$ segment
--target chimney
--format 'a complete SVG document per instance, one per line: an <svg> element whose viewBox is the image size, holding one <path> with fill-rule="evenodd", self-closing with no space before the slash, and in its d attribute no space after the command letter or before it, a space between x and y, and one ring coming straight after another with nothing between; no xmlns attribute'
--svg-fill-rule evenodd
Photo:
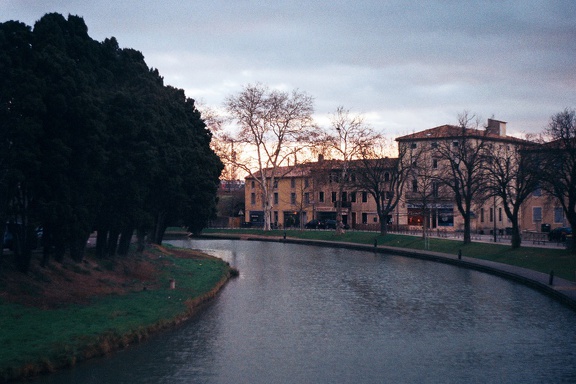
<svg viewBox="0 0 576 384"><path fill-rule="evenodd" d="M506 122L496 120L492 119L488 119L488 124L486 128L486 131L491 134L494 134L500 136L506 136Z"/></svg>

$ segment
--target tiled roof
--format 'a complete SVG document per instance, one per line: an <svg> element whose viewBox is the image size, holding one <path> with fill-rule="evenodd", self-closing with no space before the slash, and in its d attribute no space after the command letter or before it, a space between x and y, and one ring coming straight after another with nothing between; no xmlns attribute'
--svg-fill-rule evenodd
<svg viewBox="0 0 576 384"><path fill-rule="evenodd" d="M277 167L274 173L274 177L286 178L297 177L310 177L315 170L322 169L340 169L342 161L340 160L324 160L319 162L304 163L294 166ZM385 159L372 160L371 161L380 163L383 160L386 165L391 167L395 165L396 158L383 158ZM264 170L268 177L272 177L272 169L269 168ZM258 171L254 173L254 178L260 178L262 172ZM351 160L351 166L360 161L361 160ZM253 177L247 175L246 179L252 179Z"/></svg>
<svg viewBox="0 0 576 384"><path fill-rule="evenodd" d="M483 138L494 140L521 143L525 143L528 141L510 136L504 136L478 129L463 128L458 126L450 125L444 125L428 129L408 135L402 136L395 139L399 142L406 141L424 140L443 139L448 139L462 136L463 134L470 137Z"/></svg>

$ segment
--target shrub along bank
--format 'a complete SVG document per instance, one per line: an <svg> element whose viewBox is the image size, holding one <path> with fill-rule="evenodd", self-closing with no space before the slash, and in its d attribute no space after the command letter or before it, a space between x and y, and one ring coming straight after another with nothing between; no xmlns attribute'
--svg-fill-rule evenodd
<svg viewBox="0 0 576 384"><path fill-rule="evenodd" d="M230 277L238 273L222 260L195 252L161 247L155 247L145 252L137 261L135 256L125 260L106 260L91 258L80 264L53 264L44 270L39 269L24 277L3 270L1 283L2 293L0 307L0 381L19 379L73 365L79 361L108 353L144 339L151 333L177 324L191 316L201 303L214 296ZM76 286L79 294L73 295L68 293ZM62 294L52 292L60 289ZM21 289L16 289L13 285L19 285Z"/></svg>

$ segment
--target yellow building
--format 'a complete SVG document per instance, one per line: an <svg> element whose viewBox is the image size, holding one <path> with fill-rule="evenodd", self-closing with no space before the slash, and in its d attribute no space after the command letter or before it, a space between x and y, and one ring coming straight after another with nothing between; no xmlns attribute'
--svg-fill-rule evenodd
<svg viewBox="0 0 576 384"><path fill-rule="evenodd" d="M346 176L342 176L342 162L333 160L324 160L320 158L318 162L302 164L290 167L281 167L276 170L272 187L271 210L271 223L278 228L303 227L312 220L319 220L324 222L337 219L338 212L340 208L343 226L358 229L377 229L379 225L375 202L369 192L358 187L354 181L353 172ZM252 177L246 177L245 214L245 220L253 226L259 227L263 226L265 212L263 202L264 198L262 189L260 185L261 174L257 173Z"/></svg>

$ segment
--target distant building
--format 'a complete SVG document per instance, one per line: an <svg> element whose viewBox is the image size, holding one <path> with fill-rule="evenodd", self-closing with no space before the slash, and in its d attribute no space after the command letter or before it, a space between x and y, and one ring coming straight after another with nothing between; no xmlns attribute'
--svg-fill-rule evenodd
<svg viewBox="0 0 576 384"><path fill-rule="evenodd" d="M273 225L279 228L302 227L312 219L323 220L336 220L339 204L341 208L342 223L349 227L357 229L376 229L378 225L378 218L374 201L368 192L358 188L351 180L341 180L342 162L334 160L324 160L320 158L318 162L307 163L289 167L281 167L276 170L275 181L273 187L273 207L271 221ZM262 226L264 221L264 214L262 200L262 189L257 180L261 178L261 173L256 173L254 177L246 177L246 197L245 201L246 213L245 220L255 226ZM350 178L355 177L351 173Z"/></svg>
<svg viewBox="0 0 576 384"><path fill-rule="evenodd" d="M379 221L375 203L371 195L353 182L354 174L350 172L348 180L341 180L342 161L326 160L320 157L317 161L289 167L281 167L276 170L272 199L271 223L278 228L302 227L311 220L336 220L338 205L342 206L342 222L353 229L379 230ZM439 147L458 146L463 135L468 139L483 140L487 145L511 147L525 145L527 141L506 135L506 122L489 119L486 129L465 129L451 125L444 125L396 138L399 148L421 149L424 154L417 160L426 164L417 164L429 172L430 178L428 186L422 175L414 175L406 181L401 201L387 221L394 228L421 229L426 223L426 228L434 230L459 231L463 230L463 219L455 204L454 195L445 186L439 185L437 176L446 170L447 163L438 155ZM543 224L550 224L551 228L567 225L560 204L537 188L522 207L519 223L521 230L536 231L548 230ZM511 224L506 215L500 197L473 203L471 219L471 233L506 233ZM245 222L260 228L264 221L262 194L258 181L262 175L258 173L245 179ZM398 159L390 159L390 172L394 172L394 162ZM424 196L422 188L428 188L428 193Z"/></svg>

